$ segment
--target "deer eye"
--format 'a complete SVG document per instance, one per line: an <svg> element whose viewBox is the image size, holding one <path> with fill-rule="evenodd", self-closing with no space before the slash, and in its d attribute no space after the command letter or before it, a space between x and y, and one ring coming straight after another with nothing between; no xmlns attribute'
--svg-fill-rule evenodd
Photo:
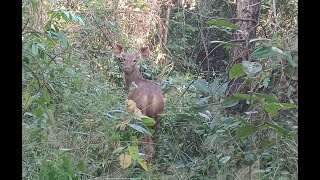
<svg viewBox="0 0 320 180"><path fill-rule="evenodd" d="M132 61L135 63L138 61L136 59Z"/></svg>

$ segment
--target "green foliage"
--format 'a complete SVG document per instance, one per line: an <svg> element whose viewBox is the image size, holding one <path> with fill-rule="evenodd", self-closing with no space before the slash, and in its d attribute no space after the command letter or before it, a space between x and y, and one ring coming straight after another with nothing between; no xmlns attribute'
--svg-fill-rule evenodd
<svg viewBox="0 0 320 180"><path fill-rule="evenodd" d="M232 78L230 79L240 77L246 74L245 73L243 66L241 65L243 64L237 64L233 66L232 66L230 70L229 71L229 78Z"/></svg>
<svg viewBox="0 0 320 180"><path fill-rule="evenodd" d="M47 159L42 162L40 169L40 179L50 180L59 179L65 180L74 179L78 179L75 172L77 170L84 173L85 171L85 166L83 163L79 163L78 167L70 161L69 157L65 154L61 154L59 155L58 155L57 159L53 161Z"/></svg>
<svg viewBox="0 0 320 180"><path fill-rule="evenodd" d="M23 74L22 91L22 137L23 179L84 179L107 178L168 179L248 179L248 165L252 170L251 175L256 179L297 179L297 112L296 90L298 62L298 52L284 45L287 39L286 32L273 33L269 26L265 26L266 16L271 8L269 1L262 1L262 9L261 24L272 37L251 39L249 43L256 43L252 58L232 66L225 74L225 61L229 49L240 46L230 42L231 33L240 28L230 21L199 17L199 9L186 11L174 5L170 18L168 42L167 46L170 52L164 55L168 63L166 68L150 66L151 61L143 62L140 67L145 77L162 82L166 105L158 130L154 132L150 127L155 126L155 119L130 115L124 110L127 90L124 89L121 74L121 62L113 58L108 42L116 39L125 44L129 44L126 35L120 38L119 27L113 18L115 13L115 1L60 1L52 4L45 1L24 1L22 9L24 30L22 36L22 60ZM294 27L294 13L297 7L294 0L281 0L275 5L282 8L278 17L283 32L289 27ZM210 6L210 17L231 18L231 7L226 1L214 0ZM156 155L149 163L143 159L143 138L147 134L152 135ZM243 85L249 87L250 91L239 93L226 97L230 83L227 78L244 78ZM241 103L242 100L249 105L249 109L239 115L225 115L223 110ZM203 70L208 71L204 44L209 52L209 63L215 73L207 79L201 78ZM136 8L140 11L147 12L149 8L141 1L132 1L128 5ZM156 49L156 57L162 54ZM285 81L277 79L281 75ZM205 41L200 36L202 31Z"/></svg>
<svg viewBox="0 0 320 180"><path fill-rule="evenodd" d="M248 142L242 147L243 151L240 160L241 164L253 167L256 162L259 158L260 163L266 161L271 161L263 158L263 155L258 153L254 153L255 151L253 144L260 146L264 142L256 139L260 137L262 132L274 129L276 134L288 141L296 138L297 132L288 130L278 124L274 121L277 116L279 116L279 112L286 110L295 109L298 107L293 103L287 103L279 102L279 100L275 94L266 94L255 92L252 87L257 86L261 83L260 87L269 87L269 81L271 77L262 76L264 73L273 70L262 66L263 60L273 61L277 58L289 59L289 52L285 53L279 49L271 45L272 46L264 46L253 51L252 57L260 60L261 63L256 62L244 61L231 67L229 71L229 77L234 78L244 76L245 80L244 84L251 88L247 93L236 93L229 97L224 99L222 104L226 108L230 107L230 105L235 105L239 103L239 101L244 101L249 105L249 109L241 116L235 117L241 122L242 126L239 124L233 125L234 137L239 143ZM264 174L266 176L270 173L270 169L266 170L257 169L252 171L253 174L260 173ZM279 147L269 145L268 147L264 146L266 151L270 148L277 148ZM293 63L288 62L295 67ZM258 42L258 39L253 40ZM226 131L220 131L223 133Z"/></svg>
<svg viewBox="0 0 320 180"><path fill-rule="evenodd" d="M61 10L52 10L47 13L50 15L50 20L49 20L47 25L51 24L54 20L58 21L62 20L69 23L77 23L83 26L85 25L85 24L81 17L76 14L73 12ZM49 25L48 27L50 27Z"/></svg>

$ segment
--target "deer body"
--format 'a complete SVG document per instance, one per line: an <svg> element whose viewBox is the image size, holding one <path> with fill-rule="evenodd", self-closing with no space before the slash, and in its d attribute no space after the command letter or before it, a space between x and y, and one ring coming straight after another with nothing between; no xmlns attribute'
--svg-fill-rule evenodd
<svg viewBox="0 0 320 180"><path fill-rule="evenodd" d="M133 82L137 86L129 92L128 97L129 100L133 100L136 104L136 106L140 109L143 114L156 120L157 125L160 119L160 115L164 109L164 98L160 86L152 81L144 79L140 73L137 66L137 61L139 56L144 59L148 57L150 53L148 48L141 48L138 54L130 53L125 53L122 47L116 44L113 51L115 56L119 58L123 59L123 76L124 82L127 86L131 86ZM146 148L151 148L153 152L152 140L151 136L147 136L146 141L148 146L144 148L146 152ZM147 156L147 152L145 153Z"/></svg>

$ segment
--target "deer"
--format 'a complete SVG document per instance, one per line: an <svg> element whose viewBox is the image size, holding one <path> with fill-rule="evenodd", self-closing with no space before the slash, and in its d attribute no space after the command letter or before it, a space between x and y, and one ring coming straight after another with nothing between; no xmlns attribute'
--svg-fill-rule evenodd
<svg viewBox="0 0 320 180"><path fill-rule="evenodd" d="M113 54L118 58L123 61L122 67L124 84L128 87L134 84L135 88L131 90L128 94L128 100L133 100L136 104L137 108L142 111L140 112L144 115L154 119L157 123L152 127L156 130L158 127L161 116L164 110L165 103L164 102L164 97L161 90L161 87L153 81L145 79L140 73L137 64L139 58L146 60L150 55L150 51L148 47L144 47L140 49L138 53L126 53L121 45L115 43L113 50ZM150 135L146 135L145 138L144 152L145 152L146 159L150 159L153 156L154 152L152 137Z"/></svg>

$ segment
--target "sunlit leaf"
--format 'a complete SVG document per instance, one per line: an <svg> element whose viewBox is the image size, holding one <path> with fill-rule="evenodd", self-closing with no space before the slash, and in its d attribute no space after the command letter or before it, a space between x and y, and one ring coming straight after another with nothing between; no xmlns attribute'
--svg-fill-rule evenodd
<svg viewBox="0 0 320 180"><path fill-rule="evenodd" d="M147 162L143 159L138 159L138 162L145 171L148 171Z"/></svg>
<svg viewBox="0 0 320 180"><path fill-rule="evenodd" d="M149 131L137 124L128 124L130 127L138 131L139 132L151 135L151 133Z"/></svg>
<svg viewBox="0 0 320 180"><path fill-rule="evenodd" d="M273 117L277 115L278 115L278 111L281 110L286 110L296 108L296 105L288 103L279 103L273 102L271 103L266 103L263 105L263 109L272 117Z"/></svg>
<svg viewBox="0 0 320 180"><path fill-rule="evenodd" d="M263 81L263 85L266 89L269 85L270 78L265 78Z"/></svg>
<svg viewBox="0 0 320 180"><path fill-rule="evenodd" d="M257 49L252 53L252 57L255 58L262 58L271 57L282 56L283 54L283 52L279 49L275 47L271 46L264 46L266 47L262 47Z"/></svg>
<svg viewBox="0 0 320 180"><path fill-rule="evenodd" d="M232 78L230 79L240 77L244 75L245 75L244 69L242 65L243 64L238 63L240 64L236 64L231 67L229 71L229 78Z"/></svg>
<svg viewBox="0 0 320 180"><path fill-rule="evenodd" d="M155 125L156 121L152 118L146 116L142 116L140 117L141 119L143 124L147 126L151 126Z"/></svg>
<svg viewBox="0 0 320 180"><path fill-rule="evenodd" d="M111 140L114 141L120 141L121 139L121 137L119 135L115 134L114 133L111 137Z"/></svg>
<svg viewBox="0 0 320 180"><path fill-rule="evenodd" d="M258 131L258 128L254 126L250 125L246 125L242 127L240 127L236 130L236 134L235 135L236 139L239 139L247 137L257 131Z"/></svg>
<svg viewBox="0 0 320 180"><path fill-rule="evenodd" d="M220 163L224 164L230 160L232 158L230 156L226 156L224 157L219 160Z"/></svg>
<svg viewBox="0 0 320 180"><path fill-rule="evenodd" d="M285 58L288 62L288 63L294 67L298 67L298 62L295 62L294 59L293 59L291 54L289 53L291 52L284 52L283 54Z"/></svg>
<svg viewBox="0 0 320 180"><path fill-rule="evenodd" d="M262 66L261 64L256 62L242 61L242 65L245 73L248 75L252 75L256 73L261 71L262 70Z"/></svg>
<svg viewBox="0 0 320 180"><path fill-rule="evenodd" d="M193 86L197 89L203 92L208 93L210 92L210 90L205 80L203 79L198 79L194 82Z"/></svg>
<svg viewBox="0 0 320 180"><path fill-rule="evenodd" d="M266 125L276 130L277 133L281 135L285 136L289 135L290 131L287 130L275 123L266 122L265 125Z"/></svg>
<svg viewBox="0 0 320 180"><path fill-rule="evenodd" d="M128 148L130 155L133 160L136 160L138 157L139 150L137 146L129 146Z"/></svg>
<svg viewBox="0 0 320 180"><path fill-rule="evenodd" d="M277 102L278 101L276 97L272 94L265 94L259 93L255 93L253 94L259 98L262 98L266 100L266 101L273 102Z"/></svg>

